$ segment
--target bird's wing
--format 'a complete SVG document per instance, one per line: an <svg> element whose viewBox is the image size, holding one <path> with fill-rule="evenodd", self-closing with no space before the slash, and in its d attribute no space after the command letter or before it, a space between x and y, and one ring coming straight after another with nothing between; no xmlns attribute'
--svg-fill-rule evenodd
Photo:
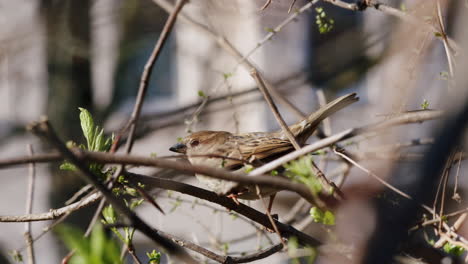
<svg viewBox="0 0 468 264"><path fill-rule="evenodd" d="M294 149L292 145L289 140L277 137L273 137L274 133L249 133L247 134L242 134L238 136L238 140L243 144L238 144L239 150L241 153L244 160L251 161L251 159L260 160L267 160L271 158L277 157L278 154L288 152Z"/></svg>
<svg viewBox="0 0 468 264"><path fill-rule="evenodd" d="M332 114L349 105L359 100L355 93L351 93L340 97L330 102L313 113L306 118L299 122L290 126L289 128L296 138L296 139L300 145L304 144L316 129L322 120L326 118ZM278 132L281 133L281 131Z"/></svg>

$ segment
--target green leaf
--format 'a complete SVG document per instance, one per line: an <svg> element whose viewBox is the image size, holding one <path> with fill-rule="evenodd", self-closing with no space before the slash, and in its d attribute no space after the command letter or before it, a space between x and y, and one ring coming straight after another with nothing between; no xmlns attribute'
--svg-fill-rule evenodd
<svg viewBox="0 0 468 264"><path fill-rule="evenodd" d="M144 199L133 199L130 204L129 207L129 208L133 210L135 208L141 205L144 201Z"/></svg>
<svg viewBox="0 0 468 264"><path fill-rule="evenodd" d="M59 168L62 170L72 171L76 171L77 169L75 165L71 163L67 162L65 162L61 164Z"/></svg>
<svg viewBox="0 0 468 264"><path fill-rule="evenodd" d="M8 253L12 259L16 262L23 262L23 257L21 253L17 250L12 250L8 252Z"/></svg>
<svg viewBox="0 0 468 264"><path fill-rule="evenodd" d="M87 262L91 263L90 246L87 240L82 236L84 235L79 229L66 225L60 225L55 229L67 247L71 250L75 250L76 254L72 257L71 261L77 261L79 264L82 260L82 263L87 263Z"/></svg>
<svg viewBox="0 0 468 264"><path fill-rule="evenodd" d="M229 243L223 243L222 248L223 253L227 255L227 254L229 250Z"/></svg>
<svg viewBox="0 0 468 264"><path fill-rule="evenodd" d="M325 225L335 225L335 216L332 212L328 210L324 212L320 209L316 207L312 207L309 212L314 222L319 223L321 223Z"/></svg>
<svg viewBox="0 0 468 264"><path fill-rule="evenodd" d="M66 142L67 149L68 148L72 148L77 147L77 145L74 141L70 140Z"/></svg>
<svg viewBox="0 0 468 264"><path fill-rule="evenodd" d="M110 149L115 139L115 136L113 132L112 135L106 139L105 144L105 150L107 153Z"/></svg>
<svg viewBox="0 0 468 264"><path fill-rule="evenodd" d="M235 213L230 212L232 213L228 214L230 215L232 220L237 220L235 219L239 218L239 215Z"/></svg>
<svg viewBox="0 0 468 264"><path fill-rule="evenodd" d="M70 260L69 264L122 264L120 257L120 248L116 241L111 238L107 237L102 225L98 224L93 229L90 238L84 238L82 231L76 228L66 225L62 225L56 228L56 230L60 237L64 242L67 247L71 250L75 250L75 254Z"/></svg>
<svg viewBox="0 0 468 264"><path fill-rule="evenodd" d="M114 210L112 205L109 205L102 210L102 214L104 218L106 224L113 224L117 222L117 215L115 210Z"/></svg>
<svg viewBox="0 0 468 264"><path fill-rule="evenodd" d="M206 97L206 95L203 91L199 90L198 92L198 96L204 98Z"/></svg>
<svg viewBox="0 0 468 264"><path fill-rule="evenodd" d="M254 167L252 165L248 164L244 166L244 172L247 173L251 173L249 172L253 171Z"/></svg>
<svg viewBox="0 0 468 264"><path fill-rule="evenodd" d="M441 80L449 80L449 73L447 71L443 71L439 73L439 76Z"/></svg>
<svg viewBox="0 0 468 264"><path fill-rule="evenodd" d="M406 5L403 3L401 3L400 6L400 10L404 12L408 11L407 10Z"/></svg>
<svg viewBox="0 0 468 264"><path fill-rule="evenodd" d="M93 118L89 111L83 108L79 108L80 112L80 119L82 131L85 138L87 142L87 148L86 149L92 151L104 152L108 152L114 140L114 134L110 137L106 138L104 134L104 130L95 125ZM96 168L102 168L102 166L96 166Z"/></svg>
<svg viewBox="0 0 468 264"><path fill-rule="evenodd" d="M153 251L149 253L147 251L146 254L149 258L148 263L151 264L160 264L161 254L162 253L155 251L157 250L153 250Z"/></svg>
<svg viewBox="0 0 468 264"><path fill-rule="evenodd" d="M335 216L331 211L327 210L324 214L323 221L322 223L326 225L335 225Z"/></svg>
<svg viewBox="0 0 468 264"><path fill-rule="evenodd" d="M118 183L123 184L128 184L128 180L126 179L124 175L120 175L117 180Z"/></svg>
<svg viewBox="0 0 468 264"><path fill-rule="evenodd" d="M322 34L330 32L333 29L334 21L333 19L327 18L327 14L326 13L322 7L319 7L315 9L317 13L316 17L315 15L317 25L320 33Z"/></svg>
<svg viewBox="0 0 468 264"><path fill-rule="evenodd" d="M137 196L138 193L136 189L134 188L129 187L125 187L125 190L126 194L136 197L134 196Z"/></svg>
<svg viewBox="0 0 468 264"><path fill-rule="evenodd" d="M223 73L223 78L226 80L232 77L234 75L231 73Z"/></svg>
<svg viewBox="0 0 468 264"><path fill-rule="evenodd" d="M444 244L443 249L446 253L454 255L458 257L462 255L465 251L463 247L451 244L451 243L448 242Z"/></svg>
<svg viewBox="0 0 468 264"><path fill-rule="evenodd" d="M312 207L309 212L311 217L312 217L313 221L317 223L321 223L323 221L324 215L323 211L316 207Z"/></svg>
<svg viewBox="0 0 468 264"><path fill-rule="evenodd" d="M88 144L88 149L91 150L91 146L93 145L94 135L95 130L94 121L90 113L87 109L79 107L80 112L81 110L79 117L80 117L81 127Z"/></svg>
<svg viewBox="0 0 468 264"><path fill-rule="evenodd" d="M299 244L297 237L296 237L293 236L288 239L288 256L291 258L293 258L293 263L298 263L297 260L297 256L296 258L298 252ZM295 259L296 261L294 261Z"/></svg>
<svg viewBox="0 0 468 264"><path fill-rule="evenodd" d="M102 128L98 134L97 132L97 135L95 139L95 145L93 151L100 151L104 152L108 150L105 150L105 142L104 131ZM98 131L98 127L96 127L96 132Z"/></svg>
<svg viewBox="0 0 468 264"><path fill-rule="evenodd" d="M321 183L314 174L312 170L312 161L313 159L311 155L306 155L296 160L284 165L286 170L285 175L294 181L302 183L307 185L310 189L313 194L316 195L322 191L323 187Z"/></svg>
<svg viewBox="0 0 468 264"><path fill-rule="evenodd" d="M425 99L424 99L422 104L421 102L421 107L424 111L425 110L429 108L429 102Z"/></svg>
<svg viewBox="0 0 468 264"><path fill-rule="evenodd" d="M106 254L105 250L106 246L105 243L107 242L106 240L106 236L102 227L102 225L96 225L90 237L90 242L91 256L95 259L103 259L105 254Z"/></svg>
<svg viewBox="0 0 468 264"><path fill-rule="evenodd" d="M179 196L174 202L172 202L173 207L170 210L170 212L174 212L182 203L181 199L180 198Z"/></svg>

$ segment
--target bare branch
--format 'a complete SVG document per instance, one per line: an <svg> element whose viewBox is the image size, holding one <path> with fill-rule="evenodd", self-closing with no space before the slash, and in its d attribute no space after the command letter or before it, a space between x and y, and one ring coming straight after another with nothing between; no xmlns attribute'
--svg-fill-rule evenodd
<svg viewBox="0 0 468 264"><path fill-rule="evenodd" d="M220 196L213 192L209 191L193 186L187 184L165 179L153 177L127 172L125 175L130 179L128 180L138 181L149 186L180 192L192 196L212 202L223 206L230 210L238 213L270 229L273 229L272 225L267 215L241 203L237 204L231 199L224 196ZM275 220L275 224L276 224L283 237L288 238L291 236L296 236L301 243L316 246L321 244L320 242L304 233L300 232L291 226L287 225Z"/></svg>
<svg viewBox="0 0 468 264"><path fill-rule="evenodd" d="M36 170L35 163L29 163L29 179L27 196L26 203L26 214L31 214L32 212L34 195L34 191L36 174ZM27 250L28 264L35 264L35 257L33 244L31 232L31 222L27 222L25 225L25 231L24 235L26 242ZM28 143L27 148L29 155L33 155L34 153L32 145Z"/></svg>
<svg viewBox="0 0 468 264"><path fill-rule="evenodd" d="M88 206L99 200L103 196L99 193L95 193L79 201L64 207L56 209L49 210L48 212L39 214L29 214L17 216L0 216L0 222L23 222L38 221L53 220Z"/></svg>

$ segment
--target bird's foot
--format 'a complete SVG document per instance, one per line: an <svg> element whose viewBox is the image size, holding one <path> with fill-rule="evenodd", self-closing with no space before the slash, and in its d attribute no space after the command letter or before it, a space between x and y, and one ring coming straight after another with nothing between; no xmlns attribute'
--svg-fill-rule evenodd
<svg viewBox="0 0 468 264"><path fill-rule="evenodd" d="M235 204L236 202L236 205L239 205L240 203L238 200L238 194L235 194L233 193L226 196L231 199L232 199Z"/></svg>

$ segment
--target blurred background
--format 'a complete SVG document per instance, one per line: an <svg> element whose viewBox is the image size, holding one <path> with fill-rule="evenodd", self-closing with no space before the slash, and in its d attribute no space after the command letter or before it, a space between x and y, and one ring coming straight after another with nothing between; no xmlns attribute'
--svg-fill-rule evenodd
<svg viewBox="0 0 468 264"><path fill-rule="evenodd" d="M361 101L331 116L329 125L323 128L325 136L387 119L401 112L421 109L425 101L430 109L448 109L465 102L467 87L464 54L468 36L465 26L468 22L467 2L462 0L440 0L445 32L457 42L458 52L453 52L455 72L450 71L443 41L427 24L439 29L435 1L389 0L382 2L424 22L415 24L372 8L362 11L351 11L321 1L304 11L267 41L263 39L275 28L310 2L298 0L289 15L290 0L275 0L262 12L263 0L192 0L183 9L182 14L205 26L213 36L180 18L152 72L132 154L148 156L155 152L159 156L171 155L167 148L189 132L206 129L236 132L270 131L280 129L247 71L212 36L223 37L244 55L254 50L249 59L269 82L286 98L303 113L308 114L319 107L319 97L323 95L330 101L343 94L357 92ZM31 143L38 154L52 150L23 129L27 124L46 114L62 139L83 143L78 106L88 109L107 133L118 132L132 112L143 68L161 32L168 15L159 5L167 4L174 5L174 1L152 0L35 0L0 0L0 154L2 158L27 155L26 145ZM159 191L158 201L167 213L164 217L145 204L137 210L147 221L164 231L182 237L222 253L224 244L229 243L228 254L239 254L267 247L276 234L260 235L249 221L232 218L226 209L203 202L195 206L191 197ZM360 248L373 230L375 218L366 188L382 188L359 169L342 170L336 156L330 154L316 160L325 174L339 177L348 174L343 189L349 191L352 198L337 211L337 231L344 240ZM38 214L60 206L85 184L73 173L60 171L57 164L37 164L38 173L33 212ZM439 122L433 121L420 124L412 124L357 139L347 149L361 155L389 144L402 143L431 136ZM1 170L0 215L24 215L27 189L27 165ZM309 233L326 239L323 227L318 227L306 219L308 206L304 204L293 216L287 215L298 199L297 195L281 191L272 210L282 219ZM51 231L35 243L38 263L58 263L67 252ZM23 223L0 223L0 248L5 258L8 251L24 247ZM394 166L412 166L406 161L397 161L386 151L385 157L364 159L366 166L382 177L389 177ZM92 206L79 211L67 218L67 223L86 228L96 208ZM191 177L181 177L176 173L164 170L136 168L131 171L183 180L195 185L200 185ZM290 124L300 119L296 112L278 102L279 110ZM136 248L141 256L154 245L138 234ZM254 263L288 263L287 254L282 253ZM33 236L38 234L52 222L33 222ZM411 154L422 154L426 147L418 146L404 150ZM411 180L410 175L397 175L400 183ZM329 32L319 32L324 23L333 27ZM264 212L262 203L250 202L252 206ZM460 191L466 187L466 179L460 176ZM208 97L212 99L204 108L198 105ZM321 14L325 17L318 24L316 16ZM455 208L464 208L463 204L455 203ZM462 161L461 172L467 165Z"/></svg>

